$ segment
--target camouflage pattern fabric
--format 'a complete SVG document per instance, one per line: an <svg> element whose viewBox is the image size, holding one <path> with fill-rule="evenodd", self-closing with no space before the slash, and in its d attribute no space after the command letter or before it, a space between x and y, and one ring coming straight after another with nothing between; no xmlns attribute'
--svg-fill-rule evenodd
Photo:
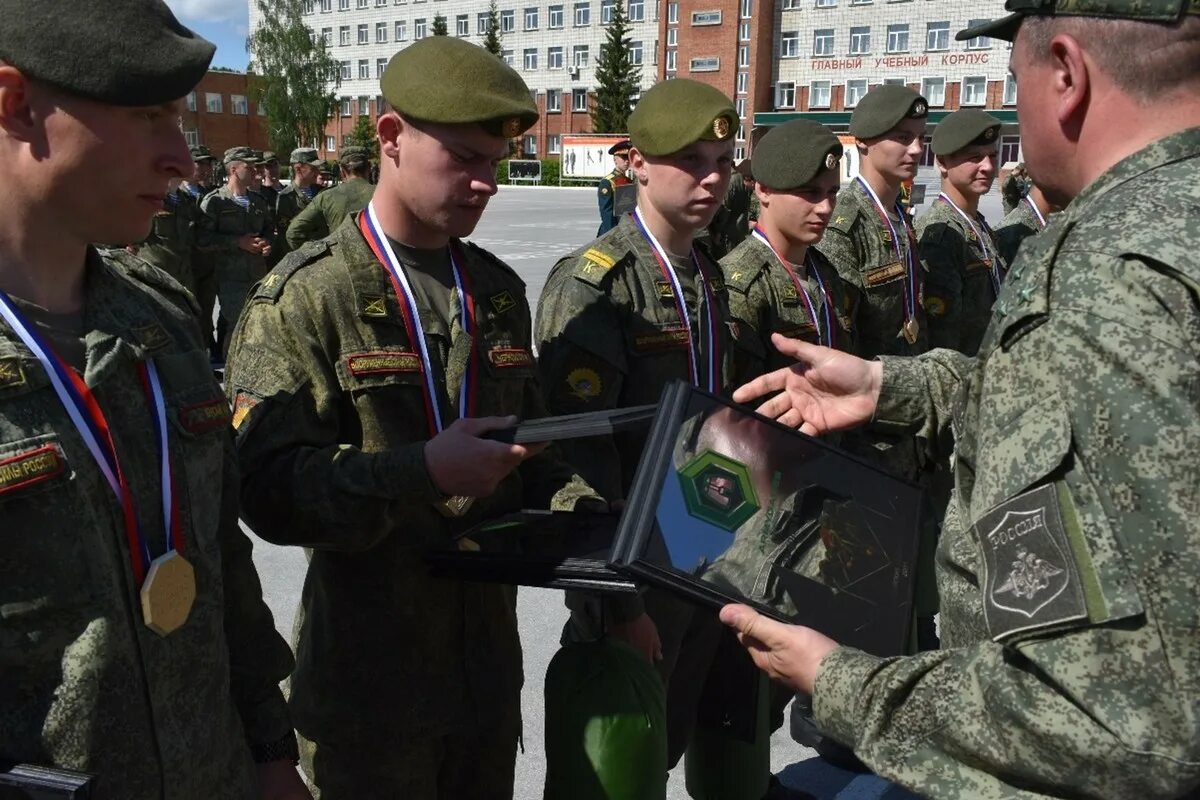
<svg viewBox="0 0 1200 800"><path fill-rule="evenodd" d="M388 276L350 216L333 235L288 255L258 287L232 340L227 378L243 475L243 516L258 535L275 543L312 548L297 625L297 664L289 701L312 775L321 775L321 748L328 745L324 767L333 786L357 786L357 796L409 797L396 782L417 780L406 771L436 769L438 765L415 757L419 742L510 722L523 680L513 587L433 578L428 573L421 552L432 546L448 546L455 534L486 519L524 508L571 510L578 500L597 497L550 449L529 460L459 519L448 519L434 507L441 499L425 467L424 448L429 437L421 369ZM530 344L530 318L523 284L512 270L483 250L464 243L463 268L477 304L478 416L514 415L527 420L545 415ZM432 358L447 376L439 397L444 419L452 420L472 346L461 327L457 293L448 319L435 313L416 296ZM355 761L327 760L356 752L377 754L394 767L386 787L352 775ZM480 783L496 777L477 773Z"/></svg>
<svg viewBox="0 0 1200 800"><path fill-rule="evenodd" d="M270 210L262 196L252 191L248 192L249 206L244 208L236 202L228 187L222 187L208 194L200 203L201 214L198 244L209 251L215 267L220 314L231 327L237 322L252 286L264 277L268 269L264 256L245 251L238 246L238 239L245 234L256 234L269 240L272 234L273 224Z"/></svg>
<svg viewBox="0 0 1200 800"><path fill-rule="evenodd" d="M99 774L99 799L148 800L172 797L258 798L251 746L270 746L293 734L279 685L292 668L292 654L276 632L251 559L251 543L237 525L237 477L227 403L213 377L196 327L194 302L175 283L140 260L119 252L109 256L88 255L84 311L88 356L85 376L107 418L152 557L164 553L159 454L152 414L134 365L152 360L162 381L185 557L195 569L197 596L185 626L162 638L143 622L120 507L38 361L3 322L0 327L0 581L0 760L52 765Z"/></svg>
<svg viewBox="0 0 1200 800"><path fill-rule="evenodd" d="M1001 187L1002 205L1006 215L1012 211L1028 193L1030 186L1030 180L1026 176L1015 173L1011 173L1004 178Z"/></svg>
<svg viewBox="0 0 1200 800"><path fill-rule="evenodd" d="M748 237L750 229L749 225L752 192L746 186L744 176L734 171L721 206L707 228L711 255L718 260L724 257Z"/></svg>
<svg viewBox="0 0 1200 800"><path fill-rule="evenodd" d="M347 217L366 208L374 194L375 186L362 178L352 178L320 193L292 219L287 228L285 237L290 249L295 250L306 242L322 239L338 229Z"/></svg>
<svg viewBox="0 0 1200 800"><path fill-rule="evenodd" d="M1044 229L1042 224L1027 200L1024 200L1005 216L1001 226L996 229L996 237L1000 252L1006 263L1010 265L1014 263L1019 249L1024 240L1039 233Z"/></svg>
<svg viewBox="0 0 1200 800"><path fill-rule="evenodd" d="M197 294L198 284L192 266L200 213L198 204L191 194L180 188L170 193L161 210L156 213L150 233L144 241L137 245L137 255L149 263L163 270L193 294Z"/></svg>
<svg viewBox="0 0 1200 800"><path fill-rule="evenodd" d="M1196 223L1200 177L1200 127L1166 137L1118 163L1080 194L1050 229L1024 246L1008 278L977 360L939 349L915 360L886 359L877 423L897 429L955 429L956 500L947 516L938 554L944 650L888 661L840 648L823 661L814 692L816 717L824 729L849 744L872 769L931 798L1100 797L1174 798L1193 795L1200 775L1197 752L1200 662L1197 658L1196 610L1200 605L1200 514L1195 483L1200 470L1200 308L1200 225Z"/></svg>
<svg viewBox="0 0 1200 800"><path fill-rule="evenodd" d="M983 243L959 213L944 201L937 200L916 221L920 255L926 275L924 305L929 328L930 347L942 347L973 355L977 352L991 316L991 309L996 297L991 270L997 268L1002 281L1008 264L999 254L999 244L996 236L981 215L977 216L976 229L987 240Z"/></svg>

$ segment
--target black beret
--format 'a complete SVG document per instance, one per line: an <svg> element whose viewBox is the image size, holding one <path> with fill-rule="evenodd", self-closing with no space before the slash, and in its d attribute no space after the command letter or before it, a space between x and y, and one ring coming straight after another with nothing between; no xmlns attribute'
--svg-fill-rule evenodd
<svg viewBox="0 0 1200 800"><path fill-rule="evenodd" d="M628 128L632 145L645 155L662 156L673 154L700 140L721 141L732 139L738 127L738 115L731 100L717 89L707 84L692 80L679 78L660 82L644 93L628 120Z"/></svg>
<svg viewBox="0 0 1200 800"><path fill-rule="evenodd" d="M33 78L72 94L117 106L151 106L180 99L189 93L205 74L216 47L182 25L162 0L114 0L67 3L50 0L0 0L0 59Z"/></svg>
<svg viewBox="0 0 1200 800"><path fill-rule="evenodd" d="M891 84L883 84L872 89L860 100L852 114L849 126L849 133L860 139L869 139L882 136L890 131L905 119L925 119L928 114L928 102L920 94L906 86Z"/></svg>
<svg viewBox="0 0 1200 800"><path fill-rule="evenodd" d="M404 117L414 120L450 124L478 123L492 134L511 138L519 135L535 123L539 116L528 87L518 73L500 59L481 47L456 37L432 36L421 40L401 50L391 58L380 81L381 91L388 104Z"/></svg>
<svg viewBox="0 0 1200 800"><path fill-rule="evenodd" d="M970 108L955 111L943 119L936 127L932 136L931 147L934 154L938 156L950 155L975 144L986 144L995 145L1001 125L1000 120L980 109Z"/></svg>
<svg viewBox="0 0 1200 800"><path fill-rule="evenodd" d="M608 155L627 155L631 147L630 140L626 139L613 145L608 151Z"/></svg>
<svg viewBox="0 0 1200 800"><path fill-rule="evenodd" d="M826 126L807 120L795 120L771 129L756 145L752 157L752 175L757 182L771 189L786 191L807 185L824 171L838 169L844 146Z"/></svg>
<svg viewBox="0 0 1200 800"><path fill-rule="evenodd" d="M1173 24L1187 15L1200 15L1200 0L1083 0L1007 0L1004 9L1014 13L996 20L990 20L956 33L956 40L964 41L983 36L1014 42L1025 16L1069 16L1135 20L1163 24Z"/></svg>

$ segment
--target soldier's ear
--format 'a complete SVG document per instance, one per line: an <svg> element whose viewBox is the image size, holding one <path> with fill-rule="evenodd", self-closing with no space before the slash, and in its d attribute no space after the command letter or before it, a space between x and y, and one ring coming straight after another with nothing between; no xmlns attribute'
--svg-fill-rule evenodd
<svg viewBox="0 0 1200 800"><path fill-rule="evenodd" d="M0 131L11 137L20 141L31 141L35 134L37 126L33 94L35 90L28 78L15 67L0 61Z"/></svg>
<svg viewBox="0 0 1200 800"><path fill-rule="evenodd" d="M380 157L394 160L398 157L401 137L406 123L395 112L389 112L379 117L376 124L376 131L380 144Z"/></svg>

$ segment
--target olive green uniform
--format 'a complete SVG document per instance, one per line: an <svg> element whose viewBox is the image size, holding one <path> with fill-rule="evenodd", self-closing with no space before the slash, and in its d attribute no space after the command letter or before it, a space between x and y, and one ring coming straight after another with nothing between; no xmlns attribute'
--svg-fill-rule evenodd
<svg viewBox="0 0 1200 800"><path fill-rule="evenodd" d="M1014 264L1019 249L1024 240L1041 232L1046 226L1031 206L1031 201L1027 196L1011 211L1005 216L1001 225L995 232L998 245L1001 254L1007 264Z"/></svg>
<svg viewBox="0 0 1200 800"><path fill-rule="evenodd" d="M991 315L992 306L996 298L993 271L1003 280L1008 263L1001 255L997 237L981 214L976 215L975 231L951 205L938 199L916 221L920 255L926 275L924 304L929 326L929 347L946 347L972 356L977 352Z"/></svg>
<svg viewBox="0 0 1200 800"><path fill-rule="evenodd" d="M730 252L748 236L750 229L751 191L747 188L744 177L739 172L734 172L720 208L708 228L710 251L715 258L720 259Z"/></svg>
<svg viewBox="0 0 1200 800"><path fill-rule="evenodd" d="M252 191L248 192L249 208L243 208L234 198L227 186L211 191L201 202L200 209L202 213L199 240L201 246L210 249L215 265L221 316L231 329L236 323L252 286L264 277L267 271L266 259L261 255L248 252L238 247L238 239L245 234L254 234L270 239L271 213L262 196Z"/></svg>
<svg viewBox="0 0 1200 800"><path fill-rule="evenodd" d="M293 218L286 231L286 239L290 249L296 250L305 242L318 240L327 236L338 228L349 215L366 208L374 194L375 186L362 178L352 178L320 193Z"/></svg>
<svg viewBox="0 0 1200 800"><path fill-rule="evenodd" d="M462 519L448 519L434 508L441 498L425 466L424 449L429 437L421 363L408 336L387 269L379 263L350 216L333 235L295 251L273 270L251 298L232 343L227 382L243 471L243 514L257 534L275 543L312 548L297 627L298 662L289 702L302 738L302 766L326 799L371 797L510 797L520 720L521 656L512 587L432 578L423 563L422 550L451 544L453 535L488 518L525 508L570 510L578 500L597 496L550 450L530 459L503 480L492 496L478 499ZM462 268L477 308L476 352L462 332L461 310L444 253L396 250L412 280L434 368L447 376L438 393L443 419L453 420L469 358L478 369L477 416L540 417L544 409L530 345L530 321L523 283L510 268L479 248L464 243Z"/></svg>
<svg viewBox="0 0 1200 800"><path fill-rule="evenodd" d="M137 247L137 253L142 259L166 272L195 296L198 288L195 274L192 267L196 241L196 228L200 215L199 207L190 193L182 189L176 189L166 196L162 210L156 213L150 233Z"/></svg>
<svg viewBox="0 0 1200 800"><path fill-rule="evenodd" d="M271 260L272 266L280 261L291 249L288 243L286 234L292 221L305 208L323 191L321 187L313 184L311 197L294 184L290 184L278 192L274 213L276 231L272 246Z"/></svg>
<svg viewBox="0 0 1200 800"><path fill-rule="evenodd" d="M196 324L195 301L163 273L120 251L103 257L92 251L86 269L81 331L87 334L78 351L86 363L83 373L106 417L152 558L164 552L160 463L153 415L135 366L151 361L162 381L184 556L195 569L197 598L184 625L163 638L144 625L120 507L38 360L5 323L0 322L0 634L0 760L54 765L98 774L98 797L131 800L202 797L258 798L253 752L293 736L279 683L291 670L292 657L263 602L249 542L238 526L237 473L227 403L214 379Z"/></svg>

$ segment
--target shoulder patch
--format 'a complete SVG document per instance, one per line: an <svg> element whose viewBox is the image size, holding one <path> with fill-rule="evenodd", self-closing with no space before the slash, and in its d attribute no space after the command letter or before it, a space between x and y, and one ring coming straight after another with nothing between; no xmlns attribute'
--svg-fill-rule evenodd
<svg viewBox="0 0 1200 800"><path fill-rule="evenodd" d="M321 259L331 250L328 238L307 242L298 249L287 254L258 284L252 299L277 302L288 280L301 269Z"/></svg>
<svg viewBox="0 0 1200 800"><path fill-rule="evenodd" d="M833 217L827 227L848 235L852 232L859 219L860 215L857 208L835 208Z"/></svg>
<svg viewBox="0 0 1200 800"><path fill-rule="evenodd" d="M466 240L459 240L465 252L469 257L474 256L482 259L499 268L516 280L522 289L525 287L524 281L520 276L512 267L497 256L486 249Z"/></svg>

